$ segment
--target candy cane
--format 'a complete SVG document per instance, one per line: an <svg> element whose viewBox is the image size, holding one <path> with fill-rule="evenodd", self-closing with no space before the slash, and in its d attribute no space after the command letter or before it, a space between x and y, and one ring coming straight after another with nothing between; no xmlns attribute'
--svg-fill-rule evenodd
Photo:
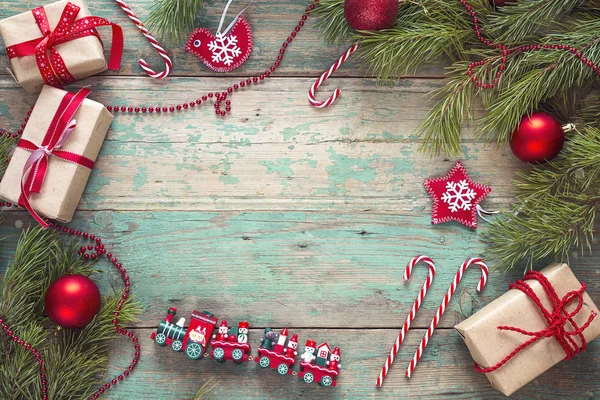
<svg viewBox="0 0 600 400"><path fill-rule="evenodd" d="M418 348L405 373L406 377L410 377L423 353L423 352L429 341L455 291L457 286L461 280L466 269L471 265L475 264L481 267L482 275L477 287L478 292L482 291L486 284L489 271L488 267L483 260L476 258L470 258L463 263L457 272L455 277L448 291L438 309L431 323Z"/></svg>
<svg viewBox="0 0 600 400"><path fill-rule="evenodd" d="M155 72L144 59L139 59L138 62L142 69L151 77L161 79L165 78L170 74L173 64L166 51L158 42L153 35L150 34L148 30L127 4L122 0L115 0L116 2L133 22L156 50L165 62L165 69L159 72Z"/></svg>
<svg viewBox="0 0 600 400"><path fill-rule="evenodd" d="M422 262L426 263L429 268L429 273L427 278L413 305L411 310L382 368L376 382L376 386L382 386L384 380L392 364L400 346L403 342L406 334L416 314L419 309L426 294L433 281L435 274L435 266L432 260L426 256L420 255L411 260L406 267L403 280L408 281L412 273L412 269L417 263Z"/></svg>
<svg viewBox="0 0 600 400"><path fill-rule="evenodd" d="M354 43L337 61L330 68L321 75L319 79L315 81L309 90L308 95L308 100L314 107L319 108L323 108L327 107L333 103L341 93L341 90L337 87L328 99L322 102L316 100L315 95L316 90L351 56L359 47L359 43Z"/></svg>

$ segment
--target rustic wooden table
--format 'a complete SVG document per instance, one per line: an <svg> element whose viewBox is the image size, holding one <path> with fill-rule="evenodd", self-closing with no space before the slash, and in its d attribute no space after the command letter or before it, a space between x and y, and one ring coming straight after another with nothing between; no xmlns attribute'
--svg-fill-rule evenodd
<svg viewBox="0 0 600 400"><path fill-rule="evenodd" d="M71 226L98 232L128 268L136 295L145 308L138 323L130 327L141 337L142 355L135 373L105 397L112 399L188 399L209 377L219 381L214 398L486 398L501 398L483 375L474 372L468 351L453 326L502 293L519 274L493 273L483 295L475 293L478 271L469 272L410 381L402 374L460 262L483 251L478 233L456 224L430 225L431 200L421 184L424 178L446 174L456 160L420 154L416 130L427 114L429 93L442 85L443 68L434 66L390 85L380 86L360 69L356 59L346 64L319 94L322 98L336 85L344 90L341 99L331 108L317 111L308 104L305 94L312 81L346 49L323 42L311 19L287 53L275 77L232 96L233 113L225 118L215 117L212 106L170 116L117 114ZM170 79L159 81L145 77L135 61L141 57L160 67L160 60L113 1L88 0L92 13L122 24L127 37L123 70L87 79L73 86L92 85L93 99L114 105L135 103L167 105L195 98L196 94L224 88L269 66L307 4L301 0L256 0L246 13L254 31L255 48L247 64L230 74L214 74L179 45L170 49L176 67ZM206 360L196 362L153 343L149 336L170 306L176 306L183 317L203 308L231 321L246 320L251 322L251 342L255 347L264 327L288 327L300 336L300 346L310 337L342 348L342 372L336 389L305 384L295 377L281 377L252 363L238 366ZM600 396L600 343L592 343L585 353L552 369L513 397L518 399L593 398ZM468 125L461 158L474 179L494 189L483 205L489 209L507 209L514 198L511 179L515 170L522 167L505 147L491 148L476 142ZM437 261L438 276L383 388L375 389L374 381L426 275L426 267L418 267L411 282L402 282L403 266L412 256L423 253ZM16 125L37 98L20 90L6 72L7 57L0 57L0 125ZM572 254L571 263L578 276L589 284L589 293L600 302L599 258ZM31 221L26 213L9 212L2 231L10 235L2 250L3 271L19 231L19 221ZM132 356L129 342L117 340L110 354L110 374L125 368ZM37 7L37 1L0 1L2 18ZM215 29L220 15L219 5L208 6L201 19L204 25ZM102 282L103 290L122 287L119 277L107 271ZM149 14L150 0L131 0L130 5L142 16Z"/></svg>

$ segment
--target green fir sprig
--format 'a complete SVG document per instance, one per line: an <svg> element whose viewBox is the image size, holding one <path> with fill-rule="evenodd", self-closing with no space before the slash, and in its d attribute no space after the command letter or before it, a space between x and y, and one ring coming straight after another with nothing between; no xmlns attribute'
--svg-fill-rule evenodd
<svg viewBox="0 0 600 400"><path fill-rule="evenodd" d="M205 0L155 0L152 5L151 12L145 22L150 31L158 37L171 41L182 41L196 27L195 22L202 8L206 2Z"/></svg>
<svg viewBox="0 0 600 400"><path fill-rule="evenodd" d="M54 330L48 318L44 316L44 295L50 284L59 277L68 274L81 274L92 277L98 271L93 263L81 260L76 243L65 245L54 231L35 227L23 231L18 242L13 262L0 282L0 315L17 335L37 349L45 361L49 398L60 399L86 398L108 367L107 351L111 339L120 339L115 334L112 323L113 313L121 297L118 293L105 296L102 301L101 309L92 322L82 329L76 330L66 329ZM30 353L4 335L0 335L0 399L31 399L40 397L41 390L39 370ZM129 297L122 306L119 315L119 321L126 324L134 321L140 306Z"/></svg>
<svg viewBox="0 0 600 400"><path fill-rule="evenodd" d="M496 261L497 268L509 270L520 265L531 269L539 260L552 260L568 261L570 253L574 247L581 251L590 250L600 205L600 129L589 126L572 134L558 158L547 165L533 167L531 171L520 171L515 182L519 192L517 202L513 208L512 213L494 221L483 235L484 242L488 244L485 256Z"/></svg>

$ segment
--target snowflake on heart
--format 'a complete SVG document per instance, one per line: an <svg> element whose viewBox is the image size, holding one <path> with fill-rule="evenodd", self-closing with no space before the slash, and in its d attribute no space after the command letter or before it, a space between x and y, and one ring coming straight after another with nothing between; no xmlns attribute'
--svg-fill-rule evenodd
<svg viewBox="0 0 600 400"><path fill-rule="evenodd" d="M453 220L472 228L477 228L477 211L478 205L487 195L492 189L472 181L461 163L457 162L448 174L444 177L429 179L424 181L424 185L427 190L433 199L432 224L437 224L447 222Z"/></svg>
<svg viewBox="0 0 600 400"><path fill-rule="evenodd" d="M228 36L219 36L209 43L208 46L209 49L212 53L212 62L221 62L229 67L233 62L234 58L239 56L241 53L241 49L237 45L238 41L236 36L232 35Z"/></svg>

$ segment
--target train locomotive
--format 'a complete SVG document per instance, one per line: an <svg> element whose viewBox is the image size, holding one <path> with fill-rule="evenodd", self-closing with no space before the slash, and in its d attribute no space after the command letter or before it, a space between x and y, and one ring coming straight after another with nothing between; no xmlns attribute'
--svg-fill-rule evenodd
<svg viewBox="0 0 600 400"><path fill-rule="evenodd" d="M226 320L219 321L212 313L205 311L201 312L193 311L191 315L189 325L185 327L185 318L180 318L177 323L173 323L173 319L176 315L177 311L174 307L170 307L164 320L159 323L156 332L151 333L151 338L160 346L170 346L175 352L184 352L187 357L194 360L209 356L218 362L234 361L237 365L253 360L263 368L270 368L276 370L279 375L295 374L293 367L297 362L298 350L298 335L291 335L285 327L278 333L266 327L258 349L258 356L254 358L251 354L251 347L249 341L249 323L244 321L239 322L237 327L229 327ZM307 340L303 353L300 357L300 370L297 374L306 384L315 382L325 387L336 386L336 381L341 367L340 360L340 350L337 346L332 350L326 342L318 345L315 341Z"/></svg>

